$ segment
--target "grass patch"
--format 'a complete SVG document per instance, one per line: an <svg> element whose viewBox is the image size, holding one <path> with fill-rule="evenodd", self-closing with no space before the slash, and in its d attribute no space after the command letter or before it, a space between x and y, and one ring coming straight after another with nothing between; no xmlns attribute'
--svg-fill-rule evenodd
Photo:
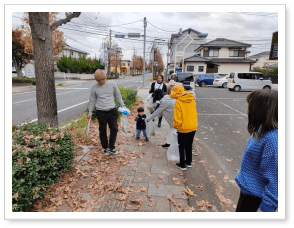
<svg viewBox="0 0 294 228"><path fill-rule="evenodd" d="M63 86L63 83L59 83L58 86Z"/></svg>

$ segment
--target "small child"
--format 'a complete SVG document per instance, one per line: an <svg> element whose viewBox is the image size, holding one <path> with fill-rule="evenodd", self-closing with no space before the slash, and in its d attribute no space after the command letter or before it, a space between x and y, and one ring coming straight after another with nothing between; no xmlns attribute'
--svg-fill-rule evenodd
<svg viewBox="0 0 294 228"><path fill-rule="evenodd" d="M135 119L136 123L137 121L136 128L136 139L137 141L140 137L141 131L143 131L143 134L146 139L146 141L150 141L149 140L146 133L146 122L145 124L146 115L144 113L144 109L143 107L139 107L137 110L138 114Z"/></svg>

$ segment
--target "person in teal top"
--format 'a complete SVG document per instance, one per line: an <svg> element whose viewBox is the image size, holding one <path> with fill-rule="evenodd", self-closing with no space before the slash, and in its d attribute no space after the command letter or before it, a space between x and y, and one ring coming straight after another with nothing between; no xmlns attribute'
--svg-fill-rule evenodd
<svg viewBox="0 0 294 228"><path fill-rule="evenodd" d="M241 190L236 212L274 212L278 207L278 91L262 89L254 91L248 95L247 99L248 105L248 131L251 136L245 149L241 163L241 168L238 174L236 175L235 180Z"/></svg>

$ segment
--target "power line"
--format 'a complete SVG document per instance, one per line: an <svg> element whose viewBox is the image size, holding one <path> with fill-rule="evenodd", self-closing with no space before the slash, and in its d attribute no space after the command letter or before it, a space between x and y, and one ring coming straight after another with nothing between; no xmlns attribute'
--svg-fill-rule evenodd
<svg viewBox="0 0 294 228"><path fill-rule="evenodd" d="M148 20L148 23L152 25L154 27L160 30L167 32L171 32L172 33L177 31L167 31L159 28L154 25Z"/></svg>

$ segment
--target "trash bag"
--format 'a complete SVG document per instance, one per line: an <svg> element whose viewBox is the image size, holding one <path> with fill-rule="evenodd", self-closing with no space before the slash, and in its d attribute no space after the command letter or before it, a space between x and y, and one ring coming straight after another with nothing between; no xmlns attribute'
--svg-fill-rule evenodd
<svg viewBox="0 0 294 228"><path fill-rule="evenodd" d="M166 142L167 144L171 144L171 143L173 139L172 129L169 129L167 136Z"/></svg>
<svg viewBox="0 0 294 228"><path fill-rule="evenodd" d="M128 120L126 115L122 115L120 121L121 121L121 125L123 132L127 133L128 127Z"/></svg>
<svg viewBox="0 0 294 228"><path fill-rule="evenodd" d="M148 138L151 136L155 136L155 131L156 127L154 121L150 120L152 121L147 122L146 125L146 133Z"/></svg>
<svg viewBox="0 0 294 228"><path fill-rule="evenodd" d="M167 157L168 161L172 161L179 162L180 160L179 149L178 145L178 141L177 134L172 134L172 141L167 151Z"/></svg>
<svg viewBox="0 0 294 228"><path fill-rule="evenodd" d="M152 107L153 103L153 101L152 94L149 94L146 98L146 106L151 107Z"/></svg>

